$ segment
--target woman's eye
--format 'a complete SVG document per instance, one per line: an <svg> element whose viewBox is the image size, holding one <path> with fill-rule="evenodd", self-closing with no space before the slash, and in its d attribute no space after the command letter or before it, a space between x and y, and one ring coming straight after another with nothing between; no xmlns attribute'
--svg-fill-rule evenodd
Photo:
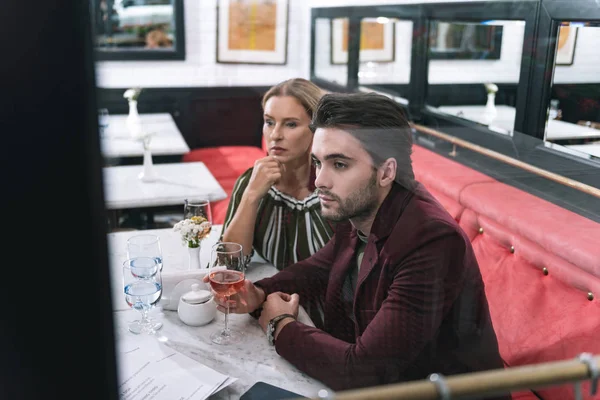
<svg viewBox="0 0 600 400"><path fill-rule="evenodd" d="M265 124L269 126L270 126L274 125L273 121L269 120L265 120Z"/></svg>
<svg viewBox="0 0 600 400"><path fill-rule="evenodd" d="M287 124L286 123L287 127L292 128L294 128L298 125L294 122L291 122Z"/></svg>

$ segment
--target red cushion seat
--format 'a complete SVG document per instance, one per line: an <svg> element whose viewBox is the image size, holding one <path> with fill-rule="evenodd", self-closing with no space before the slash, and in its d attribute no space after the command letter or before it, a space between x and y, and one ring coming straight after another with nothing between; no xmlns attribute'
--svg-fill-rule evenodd
<svg viewBox="0 0 600 400"><path fill-rule="evenodd" d="M416 176L457 220L470 238L482 273L493 324L498 338L500 352L508 367L571 359L584 351L600 355L600 342L597 338L600 324L600 224L518 189L500 182L460 164L416 145L412 162ZM559 400L573 398L572 384L536 389L544 400ZM535 398L531 392L513 393L513 399ZM589 393L589 381L583 384L583 393Z"/></svg>
<svg viewBox="0 0 600 400"><path fill-rule="evenodd" d="M223 200L211 203L212 212L214 224L223 224L224 222L229 201L235 183L238 177L249 168L253 166L256 160L265 156L266 152L262 149L258 147L248 146L223 146L219 147L201 148L191 150L182 157L182 162L195 162L199 161L203 162L219 183L227 194L227 198Z"/></svg>

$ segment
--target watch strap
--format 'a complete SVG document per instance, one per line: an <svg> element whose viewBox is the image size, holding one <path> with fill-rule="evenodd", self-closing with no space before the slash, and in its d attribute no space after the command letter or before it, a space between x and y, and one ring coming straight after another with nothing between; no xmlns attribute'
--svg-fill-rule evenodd
<svg viewBox="0 0 600 400"><path fill-rule="evenodd" d="M270 344L274 346L275 338L275 332L277 328L278 323L282 320L289 317L295 320L297 320L295 316L291 314L282 314L280 315L275 317L270 320L268 324L268 339Z"/></svg>

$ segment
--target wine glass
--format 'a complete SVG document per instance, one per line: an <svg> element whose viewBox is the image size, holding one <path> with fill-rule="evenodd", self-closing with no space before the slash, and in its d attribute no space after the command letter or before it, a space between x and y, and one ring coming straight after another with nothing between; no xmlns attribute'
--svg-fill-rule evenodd
<svg viewBox="0 0 600 400"><path fill-rule="evenodd" d="M162 292L162 282L160 269L156 259L152 257L137 257L126 260L123 264L123 283L125 298L128 305L141 313L141 319L129 323L128 327L129 331L135 334L147 333L148 334L153 334L162 327L162 323L148 319L148 312L160 300Z"/></svg>
<svg viewBox="0 0 600 400"><path fill-rule="evenodd" d="M191 202L186 199L184 201L184 219L188 219L194 216L201 216L207 219L212 226L212 216L210 204L209 200L203 200Z"/></svg>
<svg viewBox="0 0 600 400"><path fill-rule="evenodd" d="M245 265L243 252L241 244L230 242L222 242L216 244L212 247L211 258L209 273L209 280L212 290L220 295L225 297L227 306L225 316L223 329L212 334L211 339L215 344L226 345L237 343L241 340L243 333L229 329L228 325L229 305L230 296L235 294L243 288L245 276Z"/></svg>
<svg viewBox="0 0 600 400"><path fill-rule="evenodd" d="M151 257L155 258L161 272L163 268L162 253L159 236L149 234L140 234L130 237L127 241L127 257L130 259L138 257Z"/></svg>

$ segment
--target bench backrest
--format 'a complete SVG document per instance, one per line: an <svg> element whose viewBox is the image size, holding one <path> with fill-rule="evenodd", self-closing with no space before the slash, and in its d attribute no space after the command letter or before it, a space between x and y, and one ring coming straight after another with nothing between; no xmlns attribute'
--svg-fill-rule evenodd
<svg viewBox="0 0 600 400"><path fill-rule="evenodd" d="M508 367L574 358L582 352L600 353L600 224L501 182L424 148L415 145L413 161L416 178L431 191L458 222L470 238L484 279L490 310L502 357ZM542 389L538 392L544 399L559 400L573 398L573 387L564 386ZM585 383L583 390L589 398L589 383Z"/></svg>

